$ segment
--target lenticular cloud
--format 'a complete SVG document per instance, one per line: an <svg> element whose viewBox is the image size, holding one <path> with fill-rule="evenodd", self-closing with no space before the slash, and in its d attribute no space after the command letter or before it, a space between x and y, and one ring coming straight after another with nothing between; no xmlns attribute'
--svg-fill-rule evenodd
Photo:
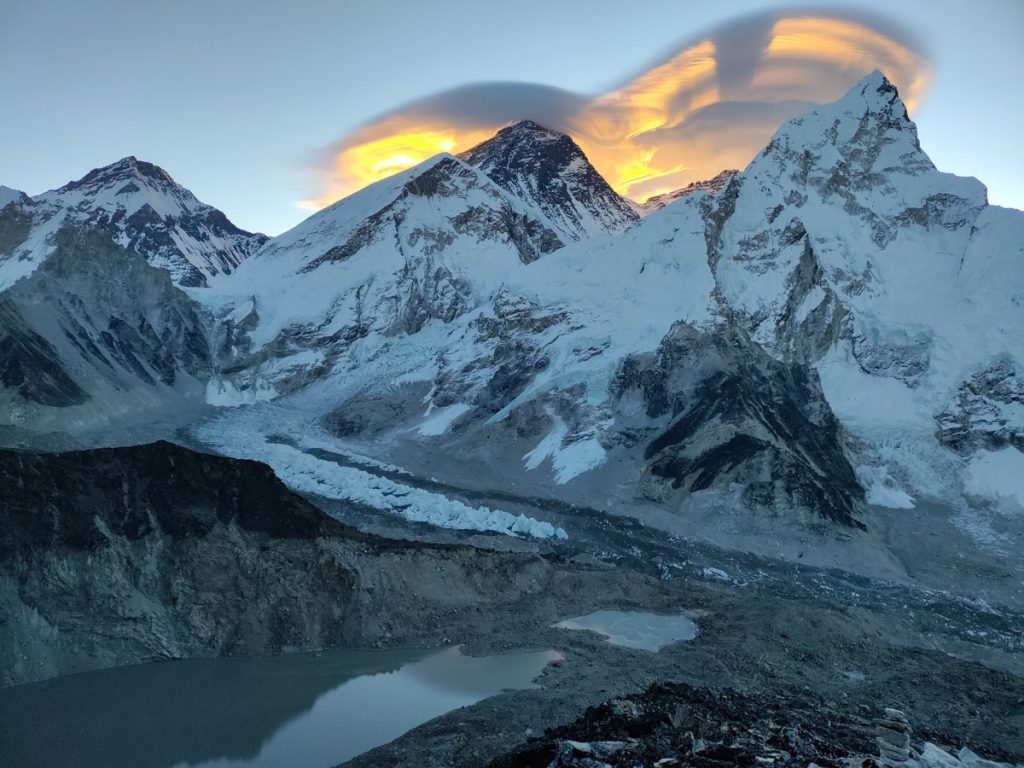
<svg viewBox="0 0 1024 768"><path fill-rule="evenodd" d="M688 40L627 81L601 95L578 94L547 85L522 83L477 83L438 93L399 107L376 118L326 148L319 169L319 189L304 205L315 209L441 152L461 152L485 139L506 123L527 118L572 135L615 190L638 201L713 176L724 168L743 168L781 123L812 106L834 100L872 69L881 69L898 87L911 112L919 102L928 80L928 63L918 44L905 30L867 14L801 10L745 17Z"/></svg>

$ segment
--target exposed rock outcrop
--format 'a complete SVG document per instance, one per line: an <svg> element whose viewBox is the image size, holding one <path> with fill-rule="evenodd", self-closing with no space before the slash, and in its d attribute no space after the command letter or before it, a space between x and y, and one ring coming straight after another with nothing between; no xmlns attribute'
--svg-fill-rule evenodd
<svg viewBox="0 0 1024 768"><path fill-rule="evenodd" d="M551 221L566 241L576 241L600 234L620 234L638 221L639 217L631 204L615 192L590 163L578 145L568 135L547 129L532 121L524 120L503 128L494 136L460 155L461 159L484 172L499 186L542 213Z"/></svg>
<svg viewBox="0 0 1024 768"><path fill-rule="evenodd" d="M841 704L827 701L808 690L799 694L792 692L741 693L727 689L714 690L681 684L661 684L635 695L618 698L592 708L570 725L551 729L491 763L491 768L631 768L640 764L660 768L750 766L817 766L824 768L885 766L889 768L971 768L978 766L1011 768L1007 763L987 762L965 746L953 755L930 742L912 741L910 725L902 711L887 707L875 717L862 709L847 711ZM948 744L960 741L955 735L946 735ZM1013 759L1009 754L996 754L993 759ZM930 739L942 739L943 735L929 733Z"/></svg>
<svg viewBox="0 0 1024 768"><path fill-rule="evenodd" d="M175 285L166 271L149 265L142 256L115 243L107 234L94 228L68 222L53 236L54 250L37 269L0 295L0 381L1 425L29 429L55 428L78 421L85 428L110 420L129 421L146 411L159 413L191 399L200 404L213 364L200 307Z"/></svg>
<svg viewBox="0 0 1024 768"><path fill-rule="evenodd" d="M739 333L707 334L680 323L664 339L655 354L627 357L612 388L620 403L633 390L640 390L646 419L631 419L628 407L616 420L625 440L647 440L642 454L651 477L668 481L673 489L693 492L735 483L744 486L744 500L752 507L803 508L844 526L863 527L856 514L863 495L841 444L839 426L823 396L813 368L779 363ZM662 500L667 494L648 485L647 492Z"/></svg>
<svg viewBox="0 0 1024 768"><path fill-rule="evenodd" d="M552 620L584 594L585 606L614 594L624 601L640 581L657 589L657 583L630 572L572 568L560 559L458 545L398 541L366 535L337 521L285 487L265 464L199 453L165 442L139 446L52 454L0 450L0 686L39 680L62 674L160 659L265 654L336 647L433 647L535 626L540 616Z"/></svg>

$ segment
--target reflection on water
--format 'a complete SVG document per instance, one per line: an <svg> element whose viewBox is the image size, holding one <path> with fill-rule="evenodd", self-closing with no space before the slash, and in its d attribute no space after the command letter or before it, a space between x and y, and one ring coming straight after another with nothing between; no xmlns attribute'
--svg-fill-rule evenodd
<svg viewBox="0 0 1024 768"><path fill-rule="evenodd" d="M12 768L64 765L81 767L181 768L185 766L267 768L274 766L332 766L389 741L423 722L505 690L528 688L547 663L560 657L553 651L473 658L452 647L426 656L424 651L338 652L281 656L267 659L209 659L150 664L68 676L0 691L0 765Z"/></svg>
<svg viewBox="0 0 1024 768"><path fill-rule="evenodd" d="M568 619L552 626L572 630L590 630L604 635L610 644L651 651L657 651L666 646L675 642L693 639L697 633L697 625L687 617L676 615L660 615L651 613L602 610L580 617Z"/></svg>

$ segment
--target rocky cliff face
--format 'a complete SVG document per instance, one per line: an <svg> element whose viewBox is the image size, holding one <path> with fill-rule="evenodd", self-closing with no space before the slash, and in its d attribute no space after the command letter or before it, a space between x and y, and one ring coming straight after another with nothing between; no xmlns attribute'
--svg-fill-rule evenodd
<svg viewBox="0 0 1024 768"><path fill-rule="evenodd" d="M461 154L459 158L482 171L503 189L545 215L567 242L581 240L599 234L620 234L638 221L639 217L631 204L615 192L592 166L576 143L567 135L548 130L531 121L522 121L502 129L492 138Z"/></svg>
<svg viewBox="0 0 1024 768"><path fill-rule="evenodd" d="M322 538L359 541L357 536L288 492L265 466L191 453L168 443L137 447L51 455L11 452L0 453L2 535L0 539L0 589L4 596L0 633L5 650L0 679L6 685L79 670L152 659L322 647L341 643L353 604L357 575Z"/></svg>
<svg viewBox="0 0 1024 768"><path fill-rule="evenodd" d="M743 502L752 508L775 509L791 507L815 510L821 517L843 526L863 527L856 514L864 496L843 450L837 422L823 396L813 371L801 366L783 364L771 358L741 334L705 334L681 323L668 333L655 353L626 357L612 386L619 443L640 443L647 480L640 486L658 502L666 502L679 492L692 493L735 484L743 487ZM635 392L644 406L639 413L626 405Z"/></svg>
<svg viewBox="0 0 1024 768"><path fill-rule="evenodd" d="M588 605L595 595L628 594L627 584L638 575L572 569L555 559L455 545L438 545L374 538L342 524L292 492L264 464L199 453L164 442L138 446L51 454L6 450L0 453L0 686L39 680L62 674L159 659L265 654L336 647L433 647L536 623L535 612L554 617L585 586Z"/></svg>
<svg viewBox="0 0 1024 768"><path fill-rule="evenodd" d="M0 402L5 403L0 425L24 430L68 427L91 428L113 420L129 420L143 410L158 411L192 400L201 404L205 381L211 374L211 356L199 307L174 285L166 271L148 265L141 256L114 243L104 232L69 222L52 237L53 251L39 267L0 295L0 383Z"/></svg>

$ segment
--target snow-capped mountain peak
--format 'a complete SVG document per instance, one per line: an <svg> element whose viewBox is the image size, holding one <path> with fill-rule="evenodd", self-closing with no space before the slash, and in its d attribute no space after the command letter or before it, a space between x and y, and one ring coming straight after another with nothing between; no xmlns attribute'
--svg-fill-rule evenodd
<svg viewBox="0 0 1024 768"><path fill-rule="evenodd" d="M892 186L900 188L899 180L935 171L935 167L921 148L915 124L911 120L895 86L878 69L861 81L842 98L789 121L778 130L764 150L749 165L745 176L770 174L772 168L788 167L792 182L799 186L809 183L820 188L826 194L846 192L852 177L857 188ZM899 206L903 201L897 196L890 201Z"/></svg>
<svg viewBox="0 0 1024 768"><path fill-rule="evenodd" d="M228 274L268 239L264 235L249 233L233 225L222 212L200 201L159 166L129 156L109 165L92 170L80 179L38 196L32 200L35 217L34 236L19 260L32 264L45 257L51 238L66 218L99 228L111 236L120 245L144 255L150 264L168 270L177 284L185 286L204 286L213 278Z"/></svg>
<svg viewBox="0 0 1024 768"><path fill-rule="evenodd" d="M962 498L970 488L998 495L1017 491L998 483L1024 465L1022 272L1024 216L991 206L979 181L938 172L925 153L895 86L875 71L840 99L786 123L742 173L724 173L632 226L638 216L597 174L571 139L528 120L514 124L459 157L440 155L344 198L266 244L228 279L190 296L204 303L212 353L205 389L208 404L235 405L289 398L220 417L218 447L276 463L279 453L262 453L263 435L317 432L316 441L361 441L376 459L406 466L433 440L454 463L538 494L632 509L636 499L698 511L798 508L854 529L871 524L863 505L909 507L920 501ZM53 193L71 214L115 224L121 198L160 194L159 204L187 205L164 173L130 158ZM0 209L18 227L23 205Z"/></svg>
<svg viewBox="0 0 1024 768"><path fill-rule="evenodd" d="M530 120L523 120L502 128L496 135L460 155L461 159L484 172L499 186L545 214L566 240L580 240L599 234L619 234L635 224L639 217L631 204L615 192L593 167L580 148L568 135L550 130Z"/></svg>
<svg viewBox="0 0 1024 768"><path fill-rule="evenodd" d="M441 224L450 225L460 234L467 233L474 216L489 210L496 224L502 217L510 226L517 217L530 223L529 232L518 233L500 223L490 234L482 230L477 234L504 237L519 251L519 260L528 262L562 246L562 242L551 229L551 222L502 189L486 175L451 154L441 153L411 168L375 183L314 214L292 229L269 241L240 276L243 280L264 270L269 261L295 272L308 272L324 264L347 260L374 241L385 230L396 230L391 236L398 237L398 230L411 231L413 244L422 240L426 231Z"/></svg>
<svg viewBox="0 0 1024 768"><path fill-rule="evenodd" d="M139 160L133 156L128 156L109 165L94 169L80 179L72 181L57 189L38 195L37 200L43 202L53 201L65 206L74 207L78 206L94 209L121 210L130 215L144 205L149 205L161 215L180 215L194 212L202 205L191 192L176 183L168 172L154 164Z"/></svg>
<svg viewBox="0 0 1024 768"><path fill-rule="evenodd" d="M840 99L787 122L776 133L766 147L714 200L708 219L715 236L709 239L721 296L734 319L741 318L758 341L781 354L799 338L803 344L811 334L791 323L815 307L800 307L805 298L822 300L821 308L839 309L834 300L841 297L846 308L870 296L896 292L895 273L899 269L901 281L916 273L918 279L940 268L948 272L942 280L947 284L971 233L973 223L987 204L986 189L976 180L938 172L920 146L916 129L894 85L876 70ZM922 235L935 240L932 253L919 247ZM810 346L820 352L831 342L820 340ZM824 334L833 339L838 324Z"/></svg>
<svg viewBox="0 0 1024 768"><path fill-rule="evenodd" d="M417 333L433 320L448 323L488 301L505 281L531 263L564 245L547 218L453 155L441 154L405 171L378 182L318 212L270 242L225 283L221 300L234 368L250 354L263 355L267 344L306 355L318 370L329 370L338 356L363 337L380 338ZM294 376L308 377L309 367L276 365L258 374L279 391L295 385ZM239 323L248 327L244 337L236 331Z"/></svg>

